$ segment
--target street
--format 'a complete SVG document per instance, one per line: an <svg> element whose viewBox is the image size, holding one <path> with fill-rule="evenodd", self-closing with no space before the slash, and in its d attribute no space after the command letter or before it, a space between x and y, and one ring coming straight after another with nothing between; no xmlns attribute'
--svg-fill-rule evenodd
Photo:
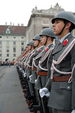
<svg viewBox="0 0 75 113"><path fill-rule="evenodd" d="M29 113L28 107L25 101L25 99L23 95L22 89L20 83L20 82L17 71L16 72L16 67L12 66L8 67L10 66L0 66L0 113Z"/></svg>

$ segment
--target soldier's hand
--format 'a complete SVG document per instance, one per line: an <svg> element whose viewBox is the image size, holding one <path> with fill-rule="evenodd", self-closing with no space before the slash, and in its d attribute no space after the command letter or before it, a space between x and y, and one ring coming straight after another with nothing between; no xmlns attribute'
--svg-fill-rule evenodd
<svg viewBox="0 0 75 113"><path fill-rule="evenodd" d="M32 80L32 76L34 75L30 75L29 78L30 83Z"/></svg>
<svg viewBox="0 0 75 113"><path fill-rule="evenodd" d="M74 111L73 109L71 113L75 113L75 109Z"/></svg>
<svg viewBox="0 0 75 113"><path fill-rule="evenodd" d="M25 72L24 71L23 76L25 78L27 76Z"/></svg>
<svg viewBox="0 0 75 113"><path fill-rule="evenodd" d="M41 98L43 98L45 96L49 97L50 93L47 88L43 87L45 88L40 89L39 92Z"/></svg>

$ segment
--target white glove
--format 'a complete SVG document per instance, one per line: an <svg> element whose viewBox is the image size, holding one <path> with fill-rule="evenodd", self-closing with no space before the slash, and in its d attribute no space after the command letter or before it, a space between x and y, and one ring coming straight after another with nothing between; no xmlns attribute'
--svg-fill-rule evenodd
<svg viewBox="0 0 75 113"><path fill-rule="evenodd" d="M71 113L75 113L75 109L74 111L73 109Z"/></svg>
<svg viewBox="0 0 75 113"><path fill-rule="evenodd" d="M23 75L25 78L27 76L25 72L24 71Z"/></svg>
<svg viewBox="0 0 75 113"><path fill-rule="evenodd" d="M35 79L35 85L37 83L37 79Z"/></svg>
<svg viewBox="0 0 75 113"><path fill-rule="evenodd" d="M50 95L50 93L47 88L43 87L45 88L40 89L39 92L41 98L45 97L43 96L49 97Z"/></svg>
<svg viewBox="0 0 75 113"><path fill-rule="evenodd" d="M32 75L29 76L29 81L33 80L32 79Z"/></svg>

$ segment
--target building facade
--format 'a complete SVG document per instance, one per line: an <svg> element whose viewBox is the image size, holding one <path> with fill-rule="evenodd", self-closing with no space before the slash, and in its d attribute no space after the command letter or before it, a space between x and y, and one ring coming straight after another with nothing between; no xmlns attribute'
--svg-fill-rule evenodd
<svg viewBox="0 0 75 113"><path fill-rule="evenodd" d="M12 61L16 59L19 55L22 55L20 54L24 51L26 43L26 37L25 30L26 32L26 27L22 26L17 26L3 25L4 26L0 26L0 61Z"/></svg>

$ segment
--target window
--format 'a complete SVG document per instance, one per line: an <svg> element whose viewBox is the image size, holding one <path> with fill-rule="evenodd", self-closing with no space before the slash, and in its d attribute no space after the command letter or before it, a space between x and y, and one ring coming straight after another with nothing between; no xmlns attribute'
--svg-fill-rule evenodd
<svg viewBox="0 0 75 113"><path fill-rule="evenodd" d="M16 52L16 48L13 48L13 52Z"/></svg>
<svg viewBox="0 0 75 113"><path fill-rule="evenodd" d="M21 39L24 39L24 37L21 37Z"/></svg>
<svg viewBox="0 0 75 113"><path fill-rule="evenodd" d="M0 54L0 58L2 55L3 54Z"/></svg>
<svg viewBox="0 0 75 113"><path fill-rule="evenodd" d="M7 54L7 57L9 57L9 54Z"/></svg>
<svg viewBox="0 0 75 113"><path fill-rule="evenodd" d="M24 42L21 42L21 45L24 45Z"/></svg>
<svg viewBox="0 0 75 113"><path fill-rule="evenodd" d="M8 48L7 51L8 52L9 52Z"/></svg>
<svg viewBox="0 0 75 113"><path fill-rule="evenodd" d="M24 51L24 48L21 48L21 51Z"/></svg>
<svg viewBox="0 0 75 113"><path fill-rule="evenodd" d="M1 39L3 37L1 36L0 36Z"/></svg>
<svg viewBox="0 0 75 113"><path fill-rule="evenodd" d="M11 32L9 28L6 29L6 34L10 34Z"/></svg>
<svg viewBox="0 0 75 113"><path fill-rule="evenodd" d="M16 54L13 54L13 57L16 57Z"/></svg>

